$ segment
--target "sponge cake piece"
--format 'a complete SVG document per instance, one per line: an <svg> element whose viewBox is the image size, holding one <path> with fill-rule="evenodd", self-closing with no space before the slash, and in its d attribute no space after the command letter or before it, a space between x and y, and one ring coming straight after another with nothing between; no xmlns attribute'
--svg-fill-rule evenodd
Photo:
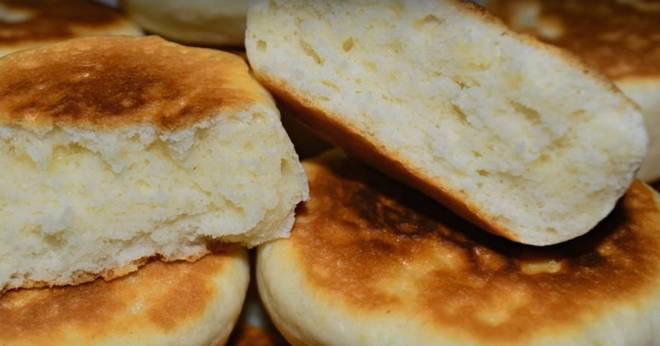
<svg viewBox="0 0 660 346"><path fill-rule="evenodd" d="M106 35L122 35L137 36L142 35L142 30L128 20L117 10L90 1L80 0L0 0L0 56L16 51L41 45L76 37Z"/></svg>
<svg viewBox="0 0 660 346"><path fill-rule="evenodd" d="M565 52L513 32L474 5L449 0L377 1L263 1L256 1L248 12L247 55L258 78L284 101L292 104L300 120L329 140L376 167L426 193L473 222L494 233L519 242L536 245L555 244L584 234L606 216L631 182L645 154L647 139L641 115L633 104L602 76L588 69Z"/></svg>
<svg viewBox="0 0 660 346"><path fill-rule="evenodd" d="M588 64L600 70L613 80L620 89L640 106L644 115L649 135L649 152L638 174L639 178L648 181L660 180L660 3L653 1L634 0L618 1L613 0L595 1L553 0L490 0L486 2L488 8L501 18L513 29L535 35L541 40L567 49L579 56Z"/></svg>
<svg viewBox="0 0 660 346"><path fill-rule="evenodd" d="M0 298L0 345L160 345L224 345L239 315L249 279L249 269L246 250L233 247L205 257L195 263L177 262L166 263L153 261L131 275L108 282L101 279L81 286L44 289L26 289L9 292Z"/></svg>
<svg viewBox="0 0 660 346"><path fill-rule="evenodd" d="M156 38L97 37L76 39L10 55L0 60L0 166L4 167L0 187L0 290L17 287L76 284L102 276L110 278L132 271L146 258L159 254L164 260L195 259L208 252L207 241L220 239L252 246L289 234L296 204L307 196L306 178L291 143L283 129L272 98L249 74L247 65L240 57L220 51L185 47Z"/></svg>
<svg viewBox="0 0 660 346"><path fill-rule="evenodd" d="M263 302L278 329L294 345L630 345L657 345L660 341L660 228L660 200L656 192L640 182L633 183L612 214L587 235L559 245L542 248L513 243L481 231L419 193L404 187L361 164L334 154L302 163L310 178L311 199L301 207L291 237L266 244L258 248L257 277Z"/></svg>

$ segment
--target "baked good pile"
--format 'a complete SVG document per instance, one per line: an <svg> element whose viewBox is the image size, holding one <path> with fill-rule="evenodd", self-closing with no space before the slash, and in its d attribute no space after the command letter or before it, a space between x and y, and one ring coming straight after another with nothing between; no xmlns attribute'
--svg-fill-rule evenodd
<svg viewBox="0 0 660 346"><path fill-rule="evenodd" d="M457 0L258 0L243 2L217 0L169 1L123 0L114 7L81 0L4 0L0 2L0 202L0 345L250 345L250 323L266 330L258 339L260 344L337 345L660 345L660 195L649 185L660 177L660 75L648 64L660 65L660 9L654 1L490 0L481 5Z"/></svg>

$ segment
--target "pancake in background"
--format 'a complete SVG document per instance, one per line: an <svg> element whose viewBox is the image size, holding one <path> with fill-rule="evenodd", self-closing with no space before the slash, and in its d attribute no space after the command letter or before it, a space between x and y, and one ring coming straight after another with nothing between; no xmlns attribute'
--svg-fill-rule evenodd
<svg viewBox="0 0 660 346"><path fill-rule="evenodd" d="M245 18L248 5L248 1L242 0L190 0L183 1L177 0L121 0L122 7L129 17L147 30L172 40L191 44L217 46L243 46L245 30Z"/></svg>
<svg viewBox="0 0 660 346"><path fill-rule="evenodd" d="M632 99L639 104L644 114L650 140L648 156L638 175L640 179L651 182L660 178L660 1L630 0L487 0L486 7L499 16L510 26L516 30L533 34L543 41L568 49L579 56L588 64L602 71L611 79Z"/></svg>
<svg viewBox="0 0 660 346"><path fill-rule="evenodd" d="M101 279L78 286L44 289L25 289L8 292L0 299L0 345L7 345L209 345L222 344L226 341L240 312L249 280L249 269L246 250L235 247L227 247L194 263L180 262L165 263L157 261L151 262L133 274L108 282Z"/></svg>
<svg viewBox="0 0 660 346"><path fill-rule="evenodd" d="M634 182L612 214L587 235L560 245L542 248L516 244L493 236L472 226L417 192L412 191L360 164L333 153L303 163L309 177L312 198L299 208L291 238L269 243L258 248L257 272L260 294L276 326L292 344L335 345L587 345L650 345L660 343L660 208L657 194L641 182Z"/></svg>
<svg viewBox="0 0 660 346"><path fill-rule="evenodd" d="M80 0L0 0L0 55L5 55L15 51L76 37L103 35L126 35L135 36L142 35L142 31L136 26L125 18L119 11L90 1Z"/></svg>

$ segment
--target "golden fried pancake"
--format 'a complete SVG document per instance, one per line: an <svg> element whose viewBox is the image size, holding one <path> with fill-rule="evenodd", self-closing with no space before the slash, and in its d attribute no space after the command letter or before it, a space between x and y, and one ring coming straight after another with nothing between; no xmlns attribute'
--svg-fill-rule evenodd
<svg viewBox="0 0 660 346"><path fill-rule="evenodd" d="M660 2L644 0L488 0L485 5L515 30L529 33L548 43L554 44L567 49L576 54L588 64L602 71L616 83L618 87L639 105L644 113L650 141L649 154L638 175L641 180L652 181L660 178Z"/></svg>
<svg viewBox="0 0 660 346"><path fill-rule="evenodd" d="M660 342L660 204L657 193L641 182L634 182L611 215L585 236L552 247L535 247L512 243L479 230L430 200L367 168L335 153L304 163L310 182L312 198L300 208L291 238L260 246L257 261L257 276L262 299L277 327L291 343L298 345L656 345Z"/></svg>
<svg viewBox="0 0 660 346"><path fill-rule="evenodd" d="M249 269L246 250L228 247L194 263L180 262L165 263L155 260L131 275L108 282L101 279L79 286L45 289L25 289L9 292L0 298L0 345L210 345L223 344L227 339L240 312L249 279Z"/></svg>
<svg viewBox="0 0 660 346"><path fill-rule="evenodd" d="M166 261L196 258L207 253L208 240L242 243L250 247L289 234L296 204L307 196L306 178L292 144L281 124L279 113L270 95L252 77L244 60L237 56L216 50L186 47L155 37L95 37L73 39L11 54L0 59L0 166L4 169L0 183L0 289L76 284L100 277L111 278L135 270L145 258L158 255Z"/></svg>
<svg viewBox="0 0 660 346"><path fill-rule="evenodd" d="M0 0L0 56L19 50L76 37L103 35L124 35L137 36L143 34L139 28L125 18L119 11L88 0Z"/></svg>

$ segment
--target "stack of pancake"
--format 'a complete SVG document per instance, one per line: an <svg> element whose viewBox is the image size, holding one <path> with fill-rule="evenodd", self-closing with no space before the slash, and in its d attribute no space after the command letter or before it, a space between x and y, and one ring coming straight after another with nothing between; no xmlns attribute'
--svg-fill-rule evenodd
<svg viewBox="0 0 660 346"><path fill-rule="evenodd" d="M640 109L601 72L562 49L512 31L478 6L455 0L344 0L255 0L248 6L197 0L186 4L129 0L121 2L128 15L147 30L187 44L234 46L244 41L247 59L216 49L186 47L157 37L136 37L142 32L115 10L88 2L44 1L1 1L10 54L0 59L0 188L0 345L162 345L283 344L245 325L228 339L243 307L250 278L249 248L256 248L253 276L269 317L289 343L300 345L657 345L660 337L660 195L635 177L646 156L649 139ZM281 123L280 108L305 126L295 148ZM321 149L317 136L339 148L300 162L297 151L312 155ZM60 27L28 35L25 29ZM11 39L19 31L30 39ZM654 5L635 1L639 9Z"/></svg>
<svg viewBox="0 0 660 346"><path fill-rule="evenodd" d="M241 311L249 280L249 265L246 248L289 235L296 205L308 195L305 176L270 94L251 77L246 62L238 56L215 50L185 47L158 38L117 36L134 27L115 10L87 2L50 1L4 2L9 18L5 23L7 35L32 29L38 31L5 47L18 51L0 59L0 162L5 177L0 181L0 345L97 344L207 345L225 343ZM93 34L59 42L52 41Z"/></svg>

